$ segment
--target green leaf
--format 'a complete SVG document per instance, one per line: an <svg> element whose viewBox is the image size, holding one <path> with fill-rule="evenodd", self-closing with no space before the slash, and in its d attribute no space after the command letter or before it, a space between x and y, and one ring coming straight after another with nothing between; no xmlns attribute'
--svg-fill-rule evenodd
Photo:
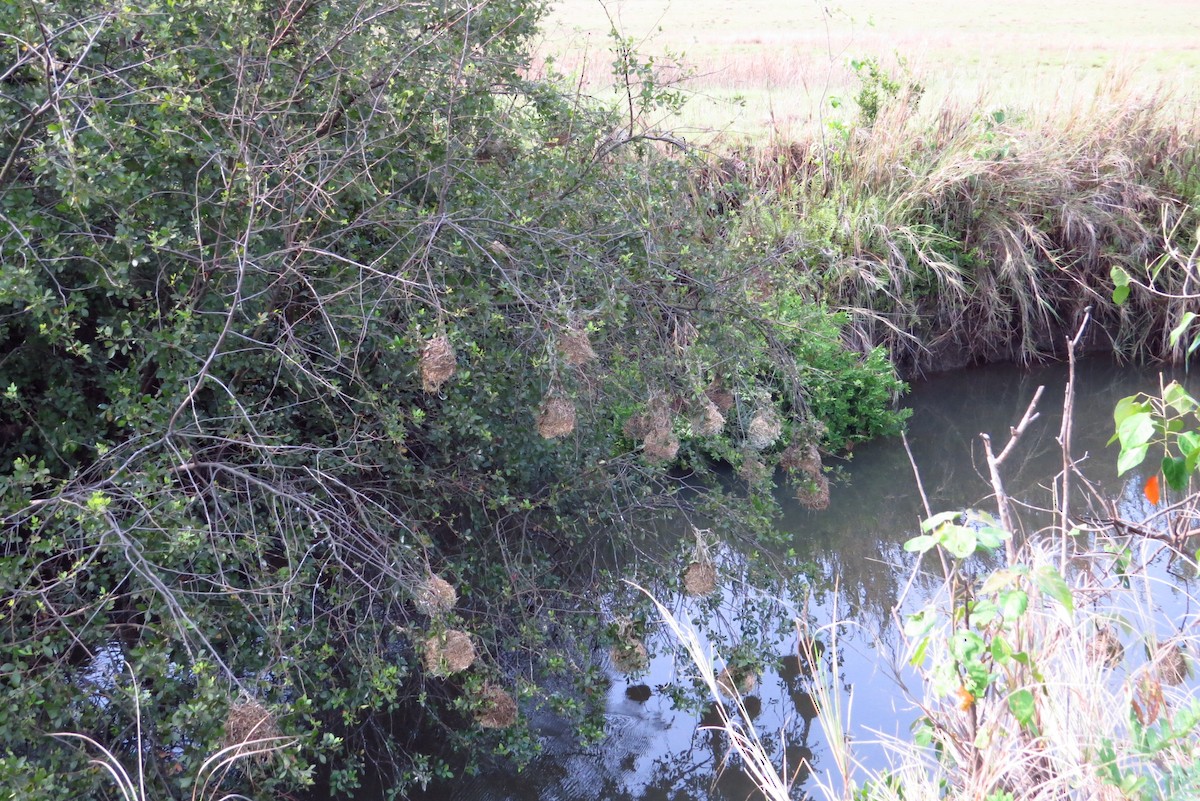
<svg viewBox="0 0 1200 801"><path fill-rule="evenodd" d="M1180 434L1177 440L1178 447L1185 457L1193 454L1200 450L1200 436L1197 432L1189 431Z"/></svg>
<svg viewBox="0 0 1200 801"><path fill-rule="evenodd" d="M979 658L986 650L986 645L982 637L976 632L967 630L957 632L951 637L949 645L952 656L961 663L977 662Z"/></svg>
<svg viewBox="0 0 1200 801"><path fill-rule="evenodd" d="M992 640L990 647L990 652L995 662L1000 665L1004 665L1012 661L1013 651L1011 647L1003 637L997 635Z"/></svg>
<svg viewBox="0 0 1200 801"><path fill-rule="evenodd" d="M1114 408L1114 425L1118 427L1125 419L1134 414L1150 412L1151 408L1150 404L1144 401L1140 401L1136 395L1123 398L1118 401Z"/></svg>
<svg viewBox="0 0 1200 801"><path fill-rule="evenodd" d="M1144 460L1148 450L1148 446L1144 445L1130 450L1122 450L1117 462L1118 476L1122 475L1126 472L1140 465Z"/></svg>
<svg viewBox="0 0 1200 801"><path fill-rule="evenodd" d="M1177 381L1173 381L1164 389L1163 396L1163 401L1173 408L1181 414L1186 414L1193 411L1197 408L1197 402Z"/></svg>
<svg viewBox="0 0 1200 801"><path fill-rule="evenodd" d="M1127 284L1113 288L1112 299L1115 304L1120 305L1126 301L1130 293L1130 288Z"/></svg>
<svg viewBox="0 0 1200 801"><path fill-rule="evenodd" d="M1120 421L1117 427L1117 435L1123 449L1136 448L1146 444L1151 440L1155 432L1155 425L1153 417L1149 412L1137 412Z"/></svg>
<svg viewBox="0 0 1200 801"><path fill-rule="evenodd" d="M1059 602L1069 613L1073 613L1073 597L1071 591L1060 573L1053 566L1046 565L1033 572L1033 577L1036 584L1042 592Z"/></svg>
<svg viewBox="0 0 1200 801"><path fill-rule="evenodd" d="M999 547L1001 543L1010 538L1011 534L1004 529L994 526L984 526L976 529L976 537L978 542L978 546L989 550L993 550Z"/></svg>
<svg viewBox="0 0 1200 801"><path fill-rule="evenodd" d="M1028 596L1026 592L1018 589L1009 591L1003 594L1000 599L1001 606L1004 617L1009 620L1013 620L1020 617L1026 612L1028 605Z"/></svg>
<svg viewBox="0 0 1200 801"><path fill-rule="evenodd" d="M904 543L903 548L907 552L925 553L936 545L937 541L935 537L931 535L921 535L909 539Z"/></svg>
<svg viewBox="0 0 1200 801"><path fill-rule="evenodd" d="M1181 317L1180 323L1171 331L1169 338L1169 345L1173 348L1177 346L1179 340L1187 331L1197 316L1196 312L1188 311ZM1196 347L1194 342L1191 350Z"/></svg>
<svg viewBox="0 0 1200 801"><path fill-rule="evenodd" d="M958 518L962 513L958 511L952 511L950 512L941 512L925 520L921 524L921 531L928 532L954 520Z"/></svg>
<svg viewBox="0 0 1200 801"><path fill-rule="evenodd" d="M1162 461L1162 471L1168 485L1172 489L1178 492L1182 492L1187 488L1189 473L1187 466L1186 458L1165 456Z"/></svg>
<svg viewBox="0 0 1200 801"><path fill-rule="evenodd" d="M945 525L938 532L938 538L943 547L957 558L962 559L973 554L977 546L977 538L974 530L964 526L956 525Z"/></svg>
<svg viewBox="0 0 1200 801"><path fill-rule="evenodd" d="M1022 728L1028 729L1032 726L1036 712L1036 702L1032 691L1025 689L1013 692L1008 698L1008 707Z"/></svg>

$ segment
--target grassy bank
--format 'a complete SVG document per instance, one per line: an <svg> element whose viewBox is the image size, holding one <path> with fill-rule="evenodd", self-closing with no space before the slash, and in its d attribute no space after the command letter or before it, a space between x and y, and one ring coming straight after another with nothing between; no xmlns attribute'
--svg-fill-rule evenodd
<svg viewBox="0 0 1200 801"><path fill-rule="evenodd" d="M907 373L998 359L1030 360L1061 355L1063 341L1089 306L1096 322L1089 346L1145 357L1179 357L1166 340L1188 303L1196 278L1196 199L1200 191L1200 168L1194 147L1200 128L1194 109L1184 114L1167 94L1144 92L1117 80L1083 103L1066 103L1034 111L949 103L933 109L901 83L885 76L863 81L856 121L827 128L820 136L744 148L718 162L716 173L739 212L731 226L740 235L779 255L779 261L804 275L817 299L850 313L862 343L884 344ZM1119 308L1112 303L1114 268L1137 279L1129 302Z"/></svg>

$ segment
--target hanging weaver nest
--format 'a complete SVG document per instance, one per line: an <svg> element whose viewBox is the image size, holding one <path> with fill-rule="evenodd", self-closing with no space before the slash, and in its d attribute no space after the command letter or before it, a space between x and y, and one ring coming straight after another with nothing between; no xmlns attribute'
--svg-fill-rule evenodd
<svg viewBox="0 0 1200 801"><path fill-rule="evenodd" d="M235 754L248 757L260 762L268 760L271 754L269 750L271 743L263 740L276 740L282 737L275 718L270 711L257 700L243 698L232 704L229 708L224 726L223 747L234 749Z"/></svg>
<svg viewBox="0 0 1200 801"><path fill-rule="evenodd" d="M714 436L720 433L724 427L726 421L724 416L714 402L707 397L703 397L691 419L692 431L698 436L705 437Z"/></svg>
<svg viewBox="0 0 1200 801"><path fill-rule="evenodd" d="M475 720L481 727L491 729L498 729L510 727L516 722L518 711L517 704L511 695L503 689L490 683L485 683L478 696L479 706L475 713Z"/></svg>
<svg viewBox="0 0 1200 801"><path fill-rule="evenodd" d="M457 601L457 593L453 586L447 581L436 574L431 574L429 578L423 582L416 592L415 605L419 612L428 616L435 617L446 613L453 609Z"/></svg>
<svg viewBox="0 0 1200 801"><path fill-rule="evenodd" d="M629 439L636 440L643 439L649 431L649 420L648 416L640 414L635 414L626 419L622 426L622 431Z"/></svg>
<svg viewBox="0 0 1200 801"><path fill-rule="evenodd" d="M797 442L792 442L780 455L779 464L781 468L790 471L804 473L813 478L821 473L823 466L820 454L815 444L802 445Z"/></svg>
<svg viewBox="0 0 1200 801"><path fill-rule="evenodd" d="M1155 667L1155 675L1159 681L1170 686L1177 686L1183 683L1189 676L1189 670L1182 645L1177 642L1161 643L1153 655Z"/></svg>
<svg viewBox="0 0 1200 801"><path fill-rule="evenodd" d="M746 441L749 447L759 451L766 449L777 441L782 431L782 426L776 413L771 409L759 409L751 420L746 430Z"/></svg>
<svg viewBox="0 0 1200 801"><path fill-rule="evenodd" d="M615 623L617 643L613 646L610 652L610 657L614 667L622 673L631 674L644 670L649 664L648 650L636 633L634 622L628 617L618 617Z"/></svg>
<svg viewBox="0 0 1200 801"><path fill-rule="evenodd" d="M756 452L748 449L743 451L741 463L738 469L739 476L751 486L758 486L766 482L770 477L770 471L766 464L761 460Z"/></svg>
<svg viewBox="0 0 1200 801"><path fill-rule="evenodd" d="M646 646L639 640L631 638L613 647L610 652L610 657L615 668L622 673L629 674L637 673L645 669L649 663L649 656Z"/></svg>
<svg viewBox="0 0 1200 801"><path fill-rule="evenodd" d="M573 366L581 366L597 358L596 354L591 346L587 332L583 328L573 327L566 332L560 335L558 339L558 348L565 362Z"/></svg>
<svg viewBox="0 0 1200 801"><path fill-rule="evenodd" d="M685 570L683 578L683 584L687 594L693 596L701 596L710 594L717 589L717 572L711 561L702 560L690 563Z"/></svg>
<svg viewBox="0 0 1200 801"><path fill-rule="evenodd" d="M430 636L424 642L424 662L427 672L433 675L443 677L458 673L468 668L475 662L476 656L475 650L469 634L458 630L449 630L442 634Z"/></svg>
<svg viewBox="0 0 1200 801"><path fill-rule="evenodd" d="M716 680L719 691L728 697L733 698L745 695L753 691L757 684L757 676L754 671L746 668L732 670L727 666L721 671Z"/></svg>
<svg viewBox="0 0 1200 801"><path fill-rule="evenodd" d="M439 335L426 342L420 358L420 367L423 390L428 393L437 393L446 382L454 375L456 367L456 359L455 354L446 335Z"/></svg>
<svg viewBox="0 0 1200 801"><path fill-rule="evenodd" d="M715 381L706 389L705 393L709 400L722 412L726 412L733 408L735 401L735 397L730 391L726 389L718 382Z"/></svg>
<svg viewBox="0 0 1200 801"><path fill-rule="evenodd" d="M830 500L830 485L827 477L823 475L818 475L801 482L796 491L795 498L804 507L815 510L822 510L828 508Z"/></svg>
<svg viewBox="0 0 1200 801"><path fill-rule="evenodd" d="M670 461L676 457L681 442L669 428L650 431L643 440L643 452L649 461Z"/></svg>
<svg viewBox="0 0 1200 801"><path fill-rule="evenodd" d="M538 432L545 440L569 435L575 428L576 422L576 413L574 405L567 399L559 395L550 394L544 398L538 412L537 427Z"/></svg>
<svg viewBox="0 0 1200 801"><path fill-rule="evenodd" d="M1089 661L1103 665L1108 668L1116 668L1122 660L1124 653L1124 647L1111 627L1107 626L1098 630L1093 638L1087 642L1086 653Z"/></svg>

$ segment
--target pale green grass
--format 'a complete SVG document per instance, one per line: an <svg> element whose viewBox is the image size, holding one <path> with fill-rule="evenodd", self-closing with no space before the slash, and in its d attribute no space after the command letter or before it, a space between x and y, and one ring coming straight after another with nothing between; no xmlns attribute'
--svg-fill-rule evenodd
<svg viewBox="0 0 1200 801"><path fill-rule="evenodd" d="M659 64L667 64L671 53L696 73L682 84L694 97L680 119L660 121L685 129L719 130L758 136L768 131L787 137L848 112L849 103L836 110L830 98L850 99L859 86L848 64L851 59L875 58L899 74L898 57L926 88L929 105L985 99L989 105L1008 108L1077 102L1094 92L1115 70L1146 90L1164 87L1189 100L1200 80L1200 10L1191 0L1005 0L857 0L840 4L746 0L734 4L717 0L560 0L545 22L540 52L554 57L557 69L582 81L583 90L600 97L610 96L612 79L609 31L612 23Z"/></svg>

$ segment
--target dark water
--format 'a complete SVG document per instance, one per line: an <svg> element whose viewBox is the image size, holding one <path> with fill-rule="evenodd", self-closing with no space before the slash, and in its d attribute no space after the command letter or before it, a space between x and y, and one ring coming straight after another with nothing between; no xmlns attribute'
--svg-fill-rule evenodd
<svg viewBox="0 0 1200 801"><path fill-rule="evenodd" d="M808 617L820 628L836 618L841 661L835 668L850 717L856 756L869 766L884 766L880 735L903 735L916 716L898 683L912 677L890 667L900 662L895 609L917 605L940 581L913 570L913 558L902 550L903 542L916 534L923 513L908 455L898 439L864 445L843 465L827 511L809 511L785 496L783 528L792 536L779 559L791 573L770 584L752 579L745 544L716 546L722 590L714 609L678 594L662 599L679 618L698 621L719 653L741 644L765 665L746 707L777 761L811 764L817 776L799 773L793 795L801 797L833 767L815 713L810 683L795 655L798 637L791 619ZM605 740L581 749L566 726L533 712L545 749L532 765L520 774L498 767L484 775L430 788L429 797L466 801L612 799L747 799L754 788L736 764L727 763L724 739L706 728L711 711L680 708L665 689L671 684L688 684L692 668L672 637L660 628L647 639L653 657L647 672L629 677L614 670L608 695ZM907 436L933 511L968 508L993 509L979 434L989 432L1000 450L1040 384L1045 386L1039 413L1005 466L1004 479L1009 494L1036 507L1051 502L1050 483L1063 465L1058 442L1067 369L1061 365L1028 370L1007 366L992 366L943 375L915 384L906 402L914 409ZM1089 359L1079 366L1072 452L1090 479L1122 504L1124 515L1135 519L1144 504L1138 472L1116 479L1116 447L1104 446L1112 431L1112 407L1121 396L1158 389L1159 373ZM690 527L668 534L663 553L681 553L692 536ZM1047 525L1050 519L1029 508L1020 518L1026 532ZM1200 388L1192 378L1177 376L1195 394ZM817 638L828 643L832 632L826 627Z"/></svg>

